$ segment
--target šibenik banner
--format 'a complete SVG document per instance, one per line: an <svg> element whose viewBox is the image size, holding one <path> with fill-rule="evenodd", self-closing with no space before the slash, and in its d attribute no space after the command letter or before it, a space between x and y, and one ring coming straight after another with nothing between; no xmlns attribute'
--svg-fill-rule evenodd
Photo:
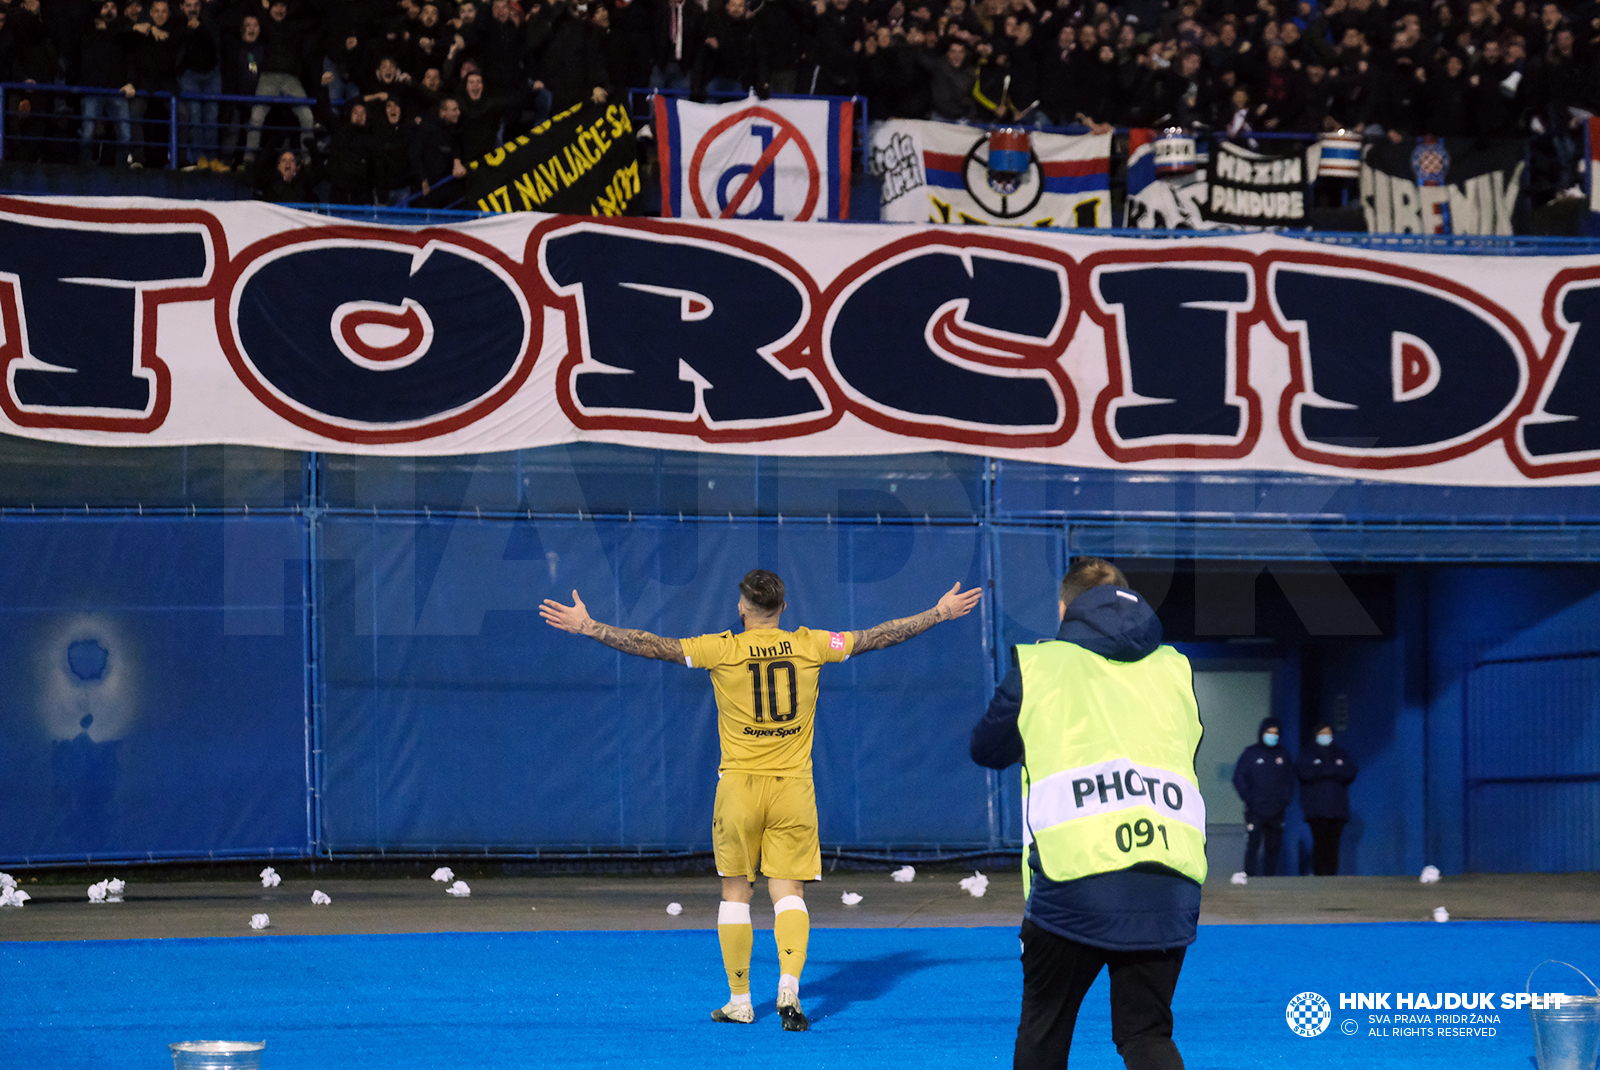
<svg viewBox="0 0 1600 1070"><path fill-rule="evenodd" d="M1370 233L1469 234L1512 235L1513 215L1524 179L1527 144L1524 140L1420 137L1391 142L1383 139L1366 147L1360 178L1361 201Z"/></svg>
<svg viewBox="0 0 1600 1070"><path fill-rule="evenodd" d="M1270 232L1160 240L1007 228L604 219L517 213L447 227L358 226L260 203L0 198L0 433L104 447L229 443L346 453L467 454L590 440L654 448L778 455L877 455L940 449L1095 468L1290 471L1442 484L1518 485L1536 481L1597 482L1600 450L1600 257L1474 257L1343 250Z"/></svg>
<svg viewBox="0 0 1600 1070"><path fill-rule="evenodd" d="M803 221L848 218L854 104L849 98L759 99L753 97L730 104L700 104L657 94L653 110L662 185L662 217Z"/></svg>
<svg viewBox="0 0 1600 1070"><path fill-rule="evenodd" d="M882 179L881 219L894 221L1076 228L1111 226L1109 187L1110 135L1066 136L1016 129L992 131L977 127L935 121L893 120L874 125L870 136L869 171Z"/></svg>

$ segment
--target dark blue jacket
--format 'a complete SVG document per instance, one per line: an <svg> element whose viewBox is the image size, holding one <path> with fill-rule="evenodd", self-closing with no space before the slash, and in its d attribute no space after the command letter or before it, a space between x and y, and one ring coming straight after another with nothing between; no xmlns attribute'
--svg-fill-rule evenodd
<svg viewBox="0 0 1600 1070"><path fill-rule="evenodd" d="M1314 744L1303 749L1294 764L1294 771L1301 784L1301 806L1304 816L1309 819L1349 820L1349 785L1357 777L1358 767L1353 758L1335 743L1324 746Z"/></svg>
<svg viewBox="0 0 1600 1070"><path fill-rule="evenodd" d="M1024 914L1041 928L1088 945L1117 950L1147 950L1186 946L1195 940L1202 886L1164 866L1139 867L1062 882L1051 881L1039 869L1037 851L1030 846L1031 892ZM1104 585L1083 593L1069 607L1056 637L1114 661L1138 661L1160 646L1163 628L1143 599L1132 601L1116 592L1134 593ZM999 770L1023 759L1023 743L1018 725L1022 702L1022 677L1013 649L1012 668L995 693L988 710L971 734L970 751L975 763Z"/></svg>
<svg viewBox="0 0 1600 1070"><path fill-rule="evenodd" d="M1281 728L1279 728L1280 742L1273 747L1259 741L1246 748L1238 759L1233 776L1233 784L1244 803L1247 815L1273 821L1281 820L1294 794L1296 782L1292 755L1281 741ZM1279 727L1278 719L1269 717L1263 720L1258 730L1258 740L1268 726Z"/></svg>

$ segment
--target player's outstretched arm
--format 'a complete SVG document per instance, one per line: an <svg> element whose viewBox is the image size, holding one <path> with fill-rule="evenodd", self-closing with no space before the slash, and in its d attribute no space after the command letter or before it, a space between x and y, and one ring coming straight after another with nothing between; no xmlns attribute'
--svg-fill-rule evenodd
<svg viewBox="0 0 1600 1070"><path fill-rule="evenodd" d="M852 655L885 648L901 643L922 633L938 623L966 615L977 605L981 597L981 589L976 587L963 592L958 581L939 601L934 607L914 616L888 621L866 630L854 632Z"/></svg>
<svg viewBox="0 0 1600 1070"><path fill-rule="evenodd" d="M574 604L569 606L552 599L543 600L539 613L550 625L562 630L588 636L624 653L682 664L687 664L681 640L663 637L641 630L619 628L596 621L589 614L585 604L574 589Z"/></svg>

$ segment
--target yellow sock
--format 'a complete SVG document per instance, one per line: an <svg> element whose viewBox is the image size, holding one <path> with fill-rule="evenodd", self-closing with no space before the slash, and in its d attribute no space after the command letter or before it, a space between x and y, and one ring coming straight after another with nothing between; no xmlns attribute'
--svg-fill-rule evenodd
<svg viewBox="0 0 1600 1070"><path fill-rule="evenodd" d="M781 973L780 984L782 988L784 978L793 978L796 986L805 965L809 936L809 916L803 899L798 896L785 896L775 903L775 921L774 930Z"/></svg>
<svg viewBox="0 0 1600 1070"><path fill-rule="evenodd" d="M749 970L752 956L753 933L748 904L723 901L719 906L718 935L731 995L748 995L750 989Z"/></svg>

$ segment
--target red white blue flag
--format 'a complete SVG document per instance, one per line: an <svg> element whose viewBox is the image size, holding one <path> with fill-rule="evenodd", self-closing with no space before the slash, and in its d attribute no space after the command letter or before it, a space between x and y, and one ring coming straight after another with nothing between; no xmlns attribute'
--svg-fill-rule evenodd
<svg viewBox="0 0 1600 1070"><path fill-rule="evenodd" d="M894 120L879 125L871 137L869 171L882 178L882 219L897 221L1065 227L1105 227L1110 225L1109 180L1110 135L1069 136L1017 130L997 130L931 121ZM991 154L1006 159L1026 153L1027 167L991 166Z"/></svg>
<svg viewBox="0 0 1600 1070"><path fill-rule="evenodd" d="M671 217L801 221L848 219L854 104L849 98L755 99L725 104L699 104L658 94L654 99L654 118L662 185L662 216Z"/></svg>

